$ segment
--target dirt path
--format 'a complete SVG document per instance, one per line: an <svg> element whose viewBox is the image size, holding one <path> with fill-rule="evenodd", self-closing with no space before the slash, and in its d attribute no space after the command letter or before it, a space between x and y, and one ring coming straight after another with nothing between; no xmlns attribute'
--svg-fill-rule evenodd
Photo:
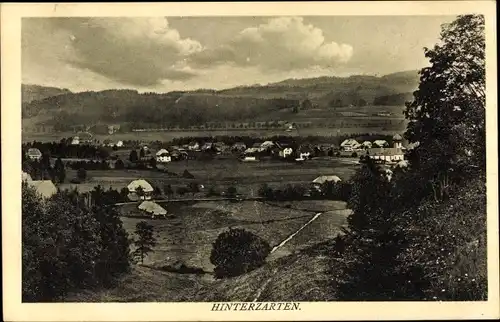
<svg viewBox="0 0 500 322"><path fill-rule="evenodd" d="M302 230L318 218L322 213L317 213L316 215L301 227L295 232L293 233L279 244L280 245L275 246L271 251L271 253L273 253L277 250L283 246L292 239Z"/></svg>

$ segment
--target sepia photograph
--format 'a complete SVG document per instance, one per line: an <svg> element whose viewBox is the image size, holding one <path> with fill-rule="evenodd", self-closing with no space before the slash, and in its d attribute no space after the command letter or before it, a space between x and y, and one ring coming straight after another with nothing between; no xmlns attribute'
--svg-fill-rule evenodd
<svg viewBox="0 0 500 322"><path fill-rule="evenodd" d="M6 143L8 133L2 130L2 173L11 177L2 183L2 200L15 199L18 209L5 215L18 226L19 254L19 304L205 303L193 319L217 318L217 312L272 313L301 314L310 303L369 302L498 303L498 226L497 189L496 130L496 70L487 86L491 55L496 43L487 42L487 32L494 33L495 17L480 10L389 13L309 13L286 12L284 2L281 10L263 10L258 14L177 14L155 10L114 14L110 4L103 13L85 14L67 4L55 4L31 16L19 12L16 56L20 74L11 87L20 91L7 107L2 97L2 113L14 109L20 128L7 124L20 140ZM3 159L16 152L15 168L5 169ZM19 198L8 196L5 185L19 186ZM4 89L4 62L2 58L2 93ZM16 148L6 154L6 144Z"/></svg>

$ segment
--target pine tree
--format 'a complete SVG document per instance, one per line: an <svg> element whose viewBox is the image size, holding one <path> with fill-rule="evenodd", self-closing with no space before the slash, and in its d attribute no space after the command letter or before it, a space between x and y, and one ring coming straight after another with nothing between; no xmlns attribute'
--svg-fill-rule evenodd
<svg viewBox="0 0 500 322"><path fill-rule="evenodd" d="M153 226L148 224L146 221L142 221L137 223L135 233L139 238L133 242L136 247L133 253L133 257L139 259L142 265L144 259L148 253L153 251L153 248L156 244L156 240L153 235Z"/></svg>

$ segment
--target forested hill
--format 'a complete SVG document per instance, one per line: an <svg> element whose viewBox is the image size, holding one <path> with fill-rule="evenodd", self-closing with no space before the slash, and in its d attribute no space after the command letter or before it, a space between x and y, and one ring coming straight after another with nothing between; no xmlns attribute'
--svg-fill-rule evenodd
<svg viewBox="0 0 500 322"><path fill-rule="evenodd" d="M37 100L41 100L48 97L72 93L67 89L62 89L55 87L49 87L37 85L26 84L22 84L22 103L28 103Z"/></svg>
<svg viewBox="0 0 500 322"><path fill-rule="evenodd" d="M165 93L140 93L134 90L119 90L91 91L75 93L49 88L37 92L55 94L46 98L40 94L38 99L31 101L35 96L33 91L23 91L23 118L37 117L68 126L85 123L105 122L112 123L136 123L169 126L174 124L183 126L188 125L196 125L211 121L231 121L248 120L275 111L299 106L305 99L309 99L313 106L321 108L332 108L353 105L388 105L401 106L416 88L418 81L418 73L414 71L388 75L380 77L372 76L326 77L287 80L267 85L245 86L216 91L212 90L180 91Z"/></svg>

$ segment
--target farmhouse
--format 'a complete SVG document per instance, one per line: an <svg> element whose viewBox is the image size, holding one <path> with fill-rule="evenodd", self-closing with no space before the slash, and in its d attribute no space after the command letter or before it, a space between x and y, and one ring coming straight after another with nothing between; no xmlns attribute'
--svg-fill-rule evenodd
<svg viewBox="0 0 500 322"><path fill-rule="evenodd" d="M138 179L133 181L127 186L128 192L129 190L128 198L133 201L142 200L150 200L152 194L154 190L153 188L146 180L142 179ZM139 187L142 188L142 193L138 193Z"/></svg>
<svg viewBox="0 0 500 322"><path fill-rule="evenodd" d="M138 207L138 209L143 211L151 215L152 218L156 218L160 216L164 217L165 219L167 212L168 211L156 203L152 201L146 200L141 203Z"/></svg>
<svg viewBox="0 0 500 322"><path fill-rule="evenodd" d="M117 142L115 146L118 147L123 147L124 145L123 140L122 142L121 140Z"/></svg>
<svg viewBox="0 0 500 322"><path fill-rule="evenodd" d="M162 163L171 162L171 158L172 160L170 153L165 149L160 149L156 154L156 161L160 163Z"/></svg>
<svg viewBox="0 0 500 322"><path fill-rule="evenodd" d="M30 159L31 160L35 160L37 161L41 159L42 158L42 154L40 150L36 148L29 148L27 152L26 153L26 157Z"/></svg>
<svg viewBox="0 0 500 322"><path fill-rule="evenodd" d="M336 183L341 181L341 180L338 176L334 175L323 175L318 177L311 182L311 184L316 190L320 191L322 185L328 182Z"/></svg>
<svg viewBox="0 0 500 322"><path fill-rule="evenodd" d="M194 151L195 150L199 150L200 148L200 147L199 143L195 141L191 141L188 146L188 150Z"/></svg>
<svg viewBox="0 0 500 322"><path fill-rule="evenodd" d="M369 141L363 141L365 142L361 143L361 147L365 149L373 148L372 147L372 143Z"/></svg>
<svg viewBox="0 0 500 322"><path fill-rule="evenodd" d="M27 184L31 187L35 189L38 194L43 198L47 199L51 197L57 193L57 189L56 187L51 180L26 180Z"/></svg>
<svg viewBox="0 0 500 322"><path fill-rule="evenodd" d="M201 148L201 150L205 151L208 150L212 149L213 145L213 143L211 142L206 142Z"/></svg>
<svg viewBox="0 0 500 322"><path fill-rule="evenodd" d="M262 150L266 150L272 148L275 144L271 141L266 141L260 144L260 149Z"/></svg>
<svg viewBox="0 0 500 322"><path fill-rule="evenodd" d="M385 140L376 140L374 141L372 146L375 148L381 148L388 147L389 145L389 143Z"/></svg>
<svg viewBox="0 0 500 322"><path fill-rule="evenodd" d="M353 151L355 146L357 146L360 144L354 139L350 138L345 140L340 144L341 149L345 151Z"/></svg>

